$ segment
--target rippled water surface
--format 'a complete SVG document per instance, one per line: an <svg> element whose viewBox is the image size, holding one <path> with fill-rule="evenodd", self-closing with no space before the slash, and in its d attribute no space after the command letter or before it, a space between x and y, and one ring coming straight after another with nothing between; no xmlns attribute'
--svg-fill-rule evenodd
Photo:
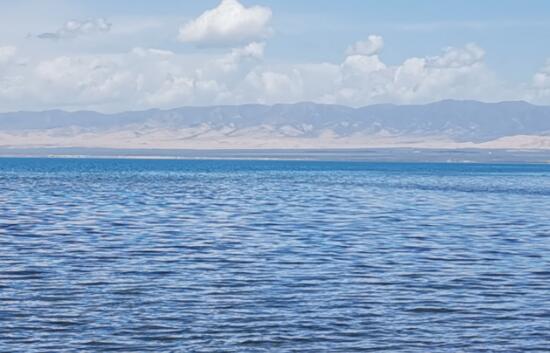
<svg viewBox="0 0 550 353"><path fill-rule="evenodd" d="M524 165L386 164L331 162L0 159L0 352L379 352L544 352L550 348L550 166Z"/></svg>

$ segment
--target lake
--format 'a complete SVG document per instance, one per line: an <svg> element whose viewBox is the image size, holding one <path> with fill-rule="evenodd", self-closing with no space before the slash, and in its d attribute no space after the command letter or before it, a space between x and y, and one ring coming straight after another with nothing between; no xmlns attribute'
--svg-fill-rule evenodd
<svg viewBox="0 0 550 353"><path fill-rule="evenodd" d="M547 351L550 346L550 165L522 164L456 164L299 161L75 159L0 158L0 352L492 352Z"/></svg>

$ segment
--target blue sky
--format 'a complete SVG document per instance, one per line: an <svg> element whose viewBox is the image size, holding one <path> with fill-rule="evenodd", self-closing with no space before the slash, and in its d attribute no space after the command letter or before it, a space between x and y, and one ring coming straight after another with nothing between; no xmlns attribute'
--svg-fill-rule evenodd
<svg viewBox="0 0 550 353"><path fill-rule="evenodd" d="M273 21L278 33L271 39L270 51L276 58L298 60L337 60L341 54L338 49L346 48L349 43L361 39L370 34L381 34L392 49L382 54L388 61L396 63L412 55L429 55L446 46L459 46L472 41L486 49L488 62L497 70L517 80L541 66L550 54L550 1L539 0L515 1L510 0L458 1L424 0L407 1L403 0L351 0L341 1L323 0L317 1L301 0L243 0L243 5L266 5L274 11ZM66 6L66 18L75 18L135 16L153 17L178 16L182 18L194 18L207 9L215 7L220 1L216 0L187 1L183 0L134 0L75 1L77 5ZM1 1L2 7L9 7L13 1ZM170 45L172 50L182 50L176 45Z"/></svg>
<svg viewBox="0 0 550 353"><path fill-rule="evenodd" d="M175 70L164 69L161 74L173 81L190 79L194 88L202 85L218 86L216 94L202 96L174 87L174 83L158 82L142 91L150 96L169 85L173 99L148 100L134 91L142 106L190 104L293 101L306 100L356 105L384 102L417 103L444 98L471 98L485 100L525 99L541 104L549 104L550 66L547 62L550 55L550 2L539 0L517 1L435 1L431 0L397 1L348 0L344 1L232 0L244 9L240 14L262 17L262 9L267 11L261 23L254 23L253 16L236 24L233 32L216 37L181 37L179 31L186 25L201 18L205 11L219 8L220 0L180 1L112 1L24 0L16 2L0 0L0 20L4 27L0 34L0 44L14 69L0 68L1 81L12 86L0 90L0 110L48 107L114 109L127 109L126 96L118 103L102 103L99 96L92 100L63 100L53 97L36 97L27 103L14 91L25 92L25 87L14 89L13 82L38 78L27 72L40 65L54 71L63 68L46 64L61 57L68 58L69 66L87 66L83 61L106 60L107 55L117 65L125 68L126 55L137 48L168 51L176 56L171 60ZM251 43L261 44L261 52L240 54L236 77L210 77L205 81L198 75L208 69L198 64L223 60ZM404 88L393 83L405 62L412 58L424 58L423 76L418 76ZM329 64L319 76L342 81L342 85L314 92L308 87L319 85L305 80L325 64ZM383 47L374 53L351 53L350 47L372 35L382 37ZM473 77L477 75L492 82L483 93L465 94L474 90L464 82L476 86ZM353 75L353 82L363 80L373 87L368 91L347 85ZM135 70L151 70L159 64L151 58L149 64L141 62ZM83 85L101 84L116 72L110 72ZM81 26L75 31L64 29L71 19ZM438 57L449 65L440 78ZM433 84L441 79L449 81L445 91ZM476 56L468 62L448 62L468 55ZM48 79L64 77L63 73L47 72ZM235 87L238 80L248 80L250 87ZM86 67L78 67L71 77L74 81ZM290 87L288 82L301 80L302 87ZM358 58L346 59L359 54L377 59ZM430 97L426 83L437 93ZM131 80L138 80L139 73L133 71ZM278 89L294 93L285 97ZM264 95L249 92L265 89ZM466 45L476 45L475 53ZM71 90L61 81L61 89ZM444 58L449 47L455 49ZM353 73L346 69L346 65L355 69ZM101 21L109 25L102 30Z"/></svg>

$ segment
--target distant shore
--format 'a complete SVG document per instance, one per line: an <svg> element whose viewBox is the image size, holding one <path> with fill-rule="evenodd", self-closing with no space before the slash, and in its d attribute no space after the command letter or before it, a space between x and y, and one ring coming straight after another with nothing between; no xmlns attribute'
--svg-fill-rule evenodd
<svg viewBox="0 0 550 353"><path fill-rule="evenodd" d="M163 159L206 159L245 160L289 160L334 161L389 162L420 162L449 163L550 163L550 150L481 149L434 149L400 148L339 149L236 149L214 150L170 149L121 149L99 148L20 148L0 147L0 157L79 158Z"/></svg>

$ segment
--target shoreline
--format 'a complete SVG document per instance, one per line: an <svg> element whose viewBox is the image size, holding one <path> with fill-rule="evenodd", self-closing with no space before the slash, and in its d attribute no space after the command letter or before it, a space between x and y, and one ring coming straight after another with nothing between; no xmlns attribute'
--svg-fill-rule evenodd
<svg viewBox="0 0 550 353"><path fill-rule="evenodd" d="M22 148L0 147L0 158L48 158L71 159L128 159L157 160L234 160L317 161L364 162L441 163L500 163L523 164L550 164L550 150L488 149L440 149L418 148L377 148L355 149L217 149L128 149L62 147L44 148Z"/></svg>

